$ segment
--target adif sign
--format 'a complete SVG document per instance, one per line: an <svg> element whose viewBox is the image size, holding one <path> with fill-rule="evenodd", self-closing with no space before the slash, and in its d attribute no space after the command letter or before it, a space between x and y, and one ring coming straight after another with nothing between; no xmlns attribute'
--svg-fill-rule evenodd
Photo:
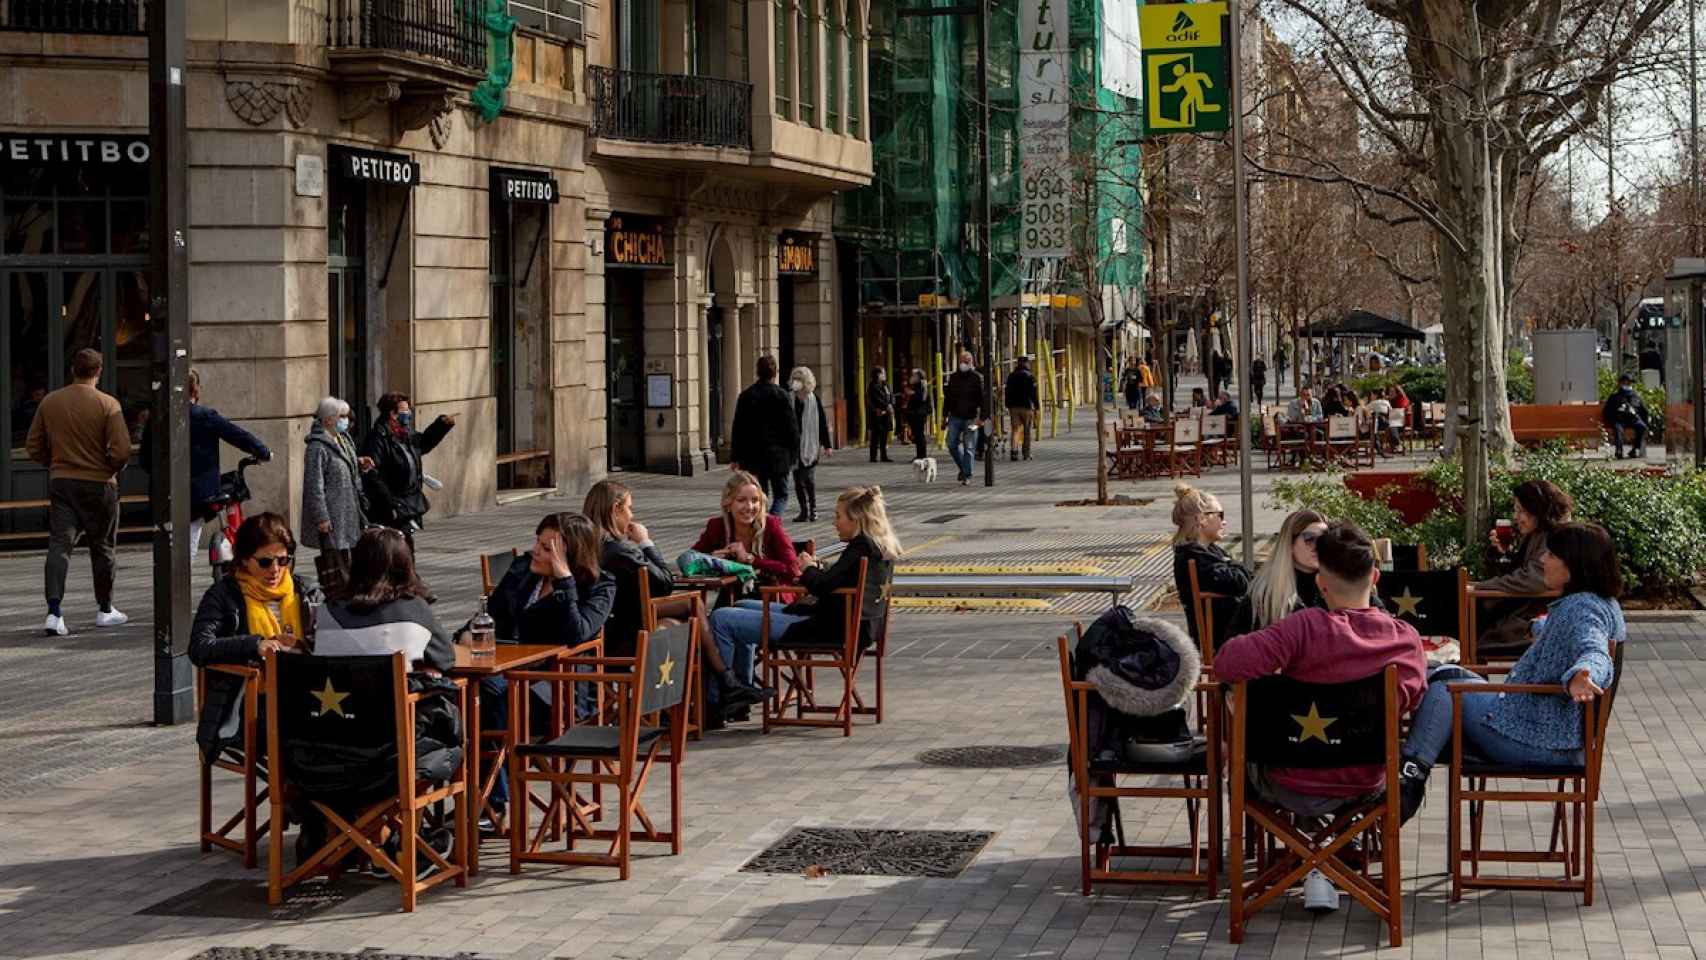
<svg viewBox="0 0 1706 960"><path fill-rule="evenodd" d="M1068 253L1070 203L1067 188L1070 158L1068 69L1070 52L1068 0L1020 0L1020 130L1021 172L1023 178L1021 256L1061 258Z"/></svg>

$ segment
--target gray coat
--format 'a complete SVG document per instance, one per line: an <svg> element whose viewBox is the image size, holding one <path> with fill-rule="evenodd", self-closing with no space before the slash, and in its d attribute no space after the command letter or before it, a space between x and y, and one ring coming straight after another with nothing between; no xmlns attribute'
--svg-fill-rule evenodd
<svg viewBox="0 0 1706 960"><path fill-rule="evenodd" d="M316 420L307 435L302 494L302 527L299 538L302 545L322 549L351 549L366 525L361 511L359 470L353 446L341 443ZM329 519L332 526L330 534L322 537L318 524Z"/></svg>

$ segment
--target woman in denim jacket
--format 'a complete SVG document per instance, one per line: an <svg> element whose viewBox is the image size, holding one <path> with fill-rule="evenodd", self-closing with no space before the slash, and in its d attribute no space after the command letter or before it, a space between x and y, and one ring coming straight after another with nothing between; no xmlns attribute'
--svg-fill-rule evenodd
<svg viewBox="0 0 1706 960"><path fill-rule="evenodd" d="M1617 599L1622 583L1614 542L1602 526L1568 522L1548 532L1541 559L1545 586L1565 593L1534 626L1534 642L1509 672L1509 684L1562 684L1565 694L1516 693L1493 695L1467 695L1462 698L1464 740L1472 754L1495 763L1520 766L1582 763L1584 704L1599 696L1613 679L1613 646L1626 639L1625 621ZM1405 820L1414 815L1425 793L1429 769L1451 741L1453 708L1448 683L1486 683L1483 677L1461 668L1436 671L1403 748L1402 795Z"/></svg>

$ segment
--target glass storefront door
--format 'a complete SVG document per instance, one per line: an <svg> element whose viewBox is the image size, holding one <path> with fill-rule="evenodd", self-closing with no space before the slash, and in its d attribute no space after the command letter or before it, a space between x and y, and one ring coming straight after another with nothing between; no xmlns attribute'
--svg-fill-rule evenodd
<svg viewBox="0 0 1706 960"><path fill-rule="evenodd" d="M644 345L643 341L644 271L612 268L606 273L607 294L607 417L609 470L638 469L644 467Z"/></svg>

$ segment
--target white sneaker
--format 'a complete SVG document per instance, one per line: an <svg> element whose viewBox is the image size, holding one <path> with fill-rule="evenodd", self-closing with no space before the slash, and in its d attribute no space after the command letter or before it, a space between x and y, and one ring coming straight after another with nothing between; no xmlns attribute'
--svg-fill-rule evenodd
<svg viewBox="0 0 1706 960"><path fill-rule="evenodd" d="M68 635L69 631L62 616L50 614L46 617L44 628L46 635L51 635L64 636Z"/></svg>
<svg viewBox="0 0 1706 960"><path fill-rule="evenodd" d="M1311 872L1304 878L1304 909L1314 913L1326 913L1338 910L1340 893L1330 879L1322 871L1316 870Z"/></svg>
<svg viewBox="0 0 1706 960"><path fill-rule="evenodd" d="M128 616L115 607L109 611L96 613L96 627L115 627L128 623Z"/></svg>

